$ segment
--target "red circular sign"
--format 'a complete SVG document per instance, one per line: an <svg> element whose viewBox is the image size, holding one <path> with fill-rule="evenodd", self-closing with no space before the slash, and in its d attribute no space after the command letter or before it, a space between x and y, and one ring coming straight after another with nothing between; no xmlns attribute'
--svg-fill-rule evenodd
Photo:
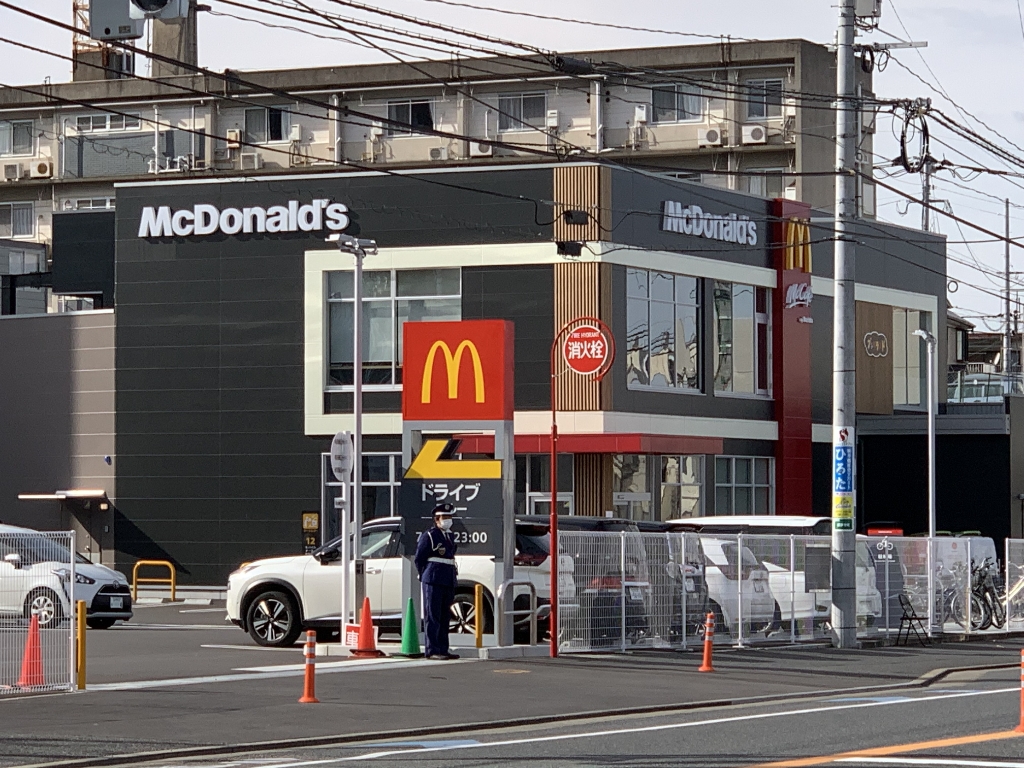
<svg viewBox="0 0 1024 768"><path fill-rule="evenodd" d="M601 329L593 325L585 324L577 327L567 334L562 346L562 352L566 365L574 372L584 375L593 374L601 371L608 361L611 351L608 341Z"/></svg>

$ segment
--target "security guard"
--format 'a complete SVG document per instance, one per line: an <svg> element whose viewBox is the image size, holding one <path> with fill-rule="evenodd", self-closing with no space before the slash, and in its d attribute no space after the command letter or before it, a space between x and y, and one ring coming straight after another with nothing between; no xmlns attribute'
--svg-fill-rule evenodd
<svg viewBox="0 0 1024 768"><path fill-rule="evenodd" d="M426 621L426 658L437 660L458 659L457 655L449 652L449 625L456 584L457 572L455 557L457 546L451 532L454 505L447 503L439 503L433 509L434 526L421 534L418 540L415 563L423 588L424 610Z"/></svg>

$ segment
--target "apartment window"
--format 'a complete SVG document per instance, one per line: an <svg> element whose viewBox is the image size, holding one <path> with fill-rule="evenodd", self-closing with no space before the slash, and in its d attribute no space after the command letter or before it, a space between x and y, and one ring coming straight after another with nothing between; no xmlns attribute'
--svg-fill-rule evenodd
<svg viewBox="0 0 1024 768"><path fill-rule="evenodd" d="M774 459L759 457L717 457L715 463L715 515L763 515L774 514Z"/></svg>
<svg viewBox="0 0 1024 768"><path fill-rule="evenodd" d="M765 79L763 80L750 80L745 83L747 90L747 116L751 119L762 119L782 116L783 88L783 79Z"/></svg>
<svg viewBox="0 0 1024 768"><path fill-rule="evenodd" d="M681 390L699 390L701 345L700 311L701 279L692 277L638 269L627 269L627 385L634 388L645 387Z"/></svg>
<svg viewBox="0 0 1024 768"><path fill-rule="evenodd" d="M392 390L401 384L402 328L406 321L440 321L461 320L461 271L456 269L367 271L363 273L363 310L362 314L363 384ZM353 382L353 272L328 273L329 334L330 356L328 388L352 387Z"/></svg>
<svg viewBox="0 0 1024 768"><path fill-rule="evenodd" d="M37 251L10 250L8 254L7 275L19 275L37 273L46 271L45 259L43 255Z"/></svg>
<svg viewBox="0 0 1024 768"><path fill-rule="evenodd" d="M75 210L111 210L115 208L115 197L100 197L98 198L91 198L77 199L73 201L68 201L69 205L65 207L71 207Z"/></svg>
<svg viewBox="0 0 1024 768"><path fill-rule="evenodd" d="M434 122L431 102L422 100L388 101L388 116L390 123L386 132L390 136L397 136L410 135L418 133L428 133L434 129Z"/></svg>
<svg viewBox="0 0 1024 768"><path fill-rule="evenodd" d="M546 115L546 95L542 93L526 93L524 94L509 94L499 96L498 105L499 114L498 119L498 126L500 131L532 130L543 126Z"/></svg>
<svg viewBox="0 0 1024 768"><path fill-rule="evenodd" d="M702 120L706 111L706 99L700 86L692 83L660 86L652 91L653 121L657 123L661 123Z"/></svg>
<svg viewBox="0 0 1024 768"><path fill-rule="evenodd" d="M0 121L0 155L32 155L34 150L33 143L33 121Z"/></svg>
<svg viewBox="0 0 1024 768"><path fill-rule="evenodd" d="M133 130L141 129L141 120L138 114L98 114L78 117L76 121L76 129L80 133Z"/></svg>
<svg viewBox="0 0 1024 768"><path fill-rule="evenodd" d="M287 139L289 127L288 113L278 108L266 108L259 107L245 109L245 142L255 144L282 141Z"/></svg>
<svg viewBox="0 0 1024 768"><path fill-rule="evenodd" d="M2 203L0 207L0 237L30 237L34 235L34 208L32 203Z"/></svg>
<svg viewBox="0 0 1024 768"><path fill-rule="evenodd" d="M703 513L703 496L702 492L704 457L699 455L681 456L661 456L660 519L665 520L689 517L700 517Z"/></svg>
<svg viewBox="0 0 1024 768"><path fill-rule="evenodd" d="M893 308L893 337L892 342L893 368L893 405L921 405L923 401L924 376L925 372L922 362L926 356L923 350L923 340L913 335L914 331L925 327L927 314L919 311Z"/></svg>
<svg viewBox="0 0 1024 768"><path fill-rule="evenodd" d="M782 168L765 168L763 169L750 169L747 179L747 190L750 194L770 198L780 198L784 196L785 175L786 169Z"/></svg>
<svg viewBox="0 0 1024 768"><path fill-rule="evenodd" d="M768 395L771 388L770 290L766 288L736 283L716 281L714 286L715 348L716 369L714 379L714 387L717 392L730 392L746 394Z"/></svg>

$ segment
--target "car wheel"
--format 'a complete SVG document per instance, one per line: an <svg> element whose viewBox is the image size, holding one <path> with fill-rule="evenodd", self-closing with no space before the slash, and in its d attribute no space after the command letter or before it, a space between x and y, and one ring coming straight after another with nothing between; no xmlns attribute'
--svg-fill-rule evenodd
<svg viewBox="0 0 1024 768"><path fill-rule="evenodd" d="M33 614L37 615L40 628L46 628L56 625L62 619L62 608L58 596L52 590L45 588L39 588L32 591L25 600L24 613L26 619L30 619Z"/></svg>
<svg viewBox="0 0 1024 768"><path fill-rule="evenodd" d="M266 647L288 647L293 645L301 632L302 628L297 609L292 596L282 591L272 590L257 594L251 602L247 611L246 624L250 635L257 644Z"/></svg>
<svg viewBox="0 0 1024 768"><path fill-rule="evenodd" d="M114 625L116 619L110 618L87 618L86 623L89 628L94 629L103 630L108 629Z"/></svg>
<svg viewBox="0 0 1024 768"><path fill-rule="evenodd" d="M451 608L451 617L448 631L453 634L475 634L477 617L476 616L475 597L474 593L466 591L458 591L455 596ZM485 597L483 609L483 630L485 634L493 632L493 621L489 605Z"/></svg>

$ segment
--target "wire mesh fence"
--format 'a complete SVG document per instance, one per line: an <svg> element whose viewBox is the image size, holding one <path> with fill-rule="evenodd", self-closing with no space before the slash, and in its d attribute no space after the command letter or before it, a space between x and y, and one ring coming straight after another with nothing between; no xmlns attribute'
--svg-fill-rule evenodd
<svg viewBox="0 0 1024 768"><path fill-rule="evenodd" d="M74 631L72 587L75 581L74 532L52 533L0 533L0 696L42 692L72 690L74 681Z"/></svg>
<svg viewBox="0 0 1024 768"><path fill-rule="evenodd" d="M597 532L559 531L559 556L572 559L571 577L560 587L559 638L563 652L652 648L683 649L702 642L706 615L715 616L715 644L743 645L770 642L798 642L831 638L831 537L739 534ZM1007 541L1005 578L991 540L980 537L856 537L856 623L859 637L895 636L909 611L921 616L932 633L969 634L1024 629L1024 541Z"/></svg>

